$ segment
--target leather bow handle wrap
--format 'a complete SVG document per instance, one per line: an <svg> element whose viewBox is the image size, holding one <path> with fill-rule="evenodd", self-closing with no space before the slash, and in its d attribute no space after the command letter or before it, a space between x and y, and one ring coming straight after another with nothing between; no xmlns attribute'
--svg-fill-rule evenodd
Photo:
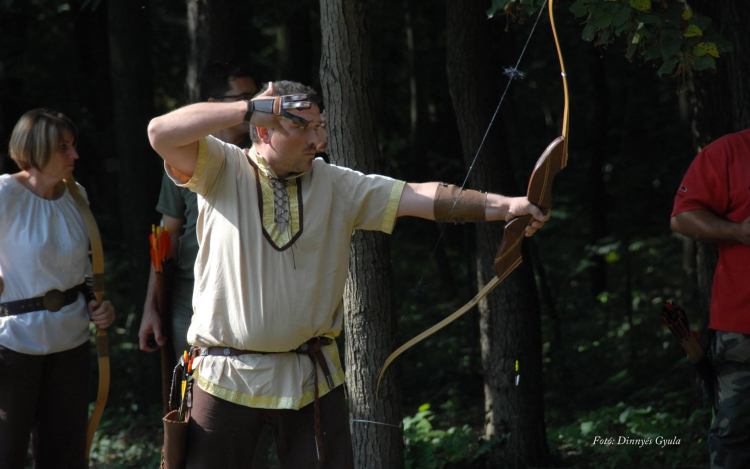
<svg viewBox="0 0 750 469"><path fill-rule="evenodd" d="M567 165L567 156L565 152L565 137L558 137L548 146L537 162L531 176L527 192L527 199L544 211L548 210L551 206L551 187L554 177ZM494 267L498 276L502 276L506 273L514 269L522 262L521 248L525 233L525 228L532 223L534 219L532 215L527 215L511 220L505 227L504 236L495 258Z"/></svg>
<svg viewBox="0 0 750 469"><path fill-rule="evenodd" d="M380 383L388 366L399 356L411 347L453 322L472 308L510 274L522 261L521 247L525 234L525 228L533 222L534 218L530 214L511 220L505 227L504 236L495 258L494 267L497 275L485 285L478 294L458 310L400 347L387 358L379 374L376 386L376 396L377 398ZM562 132L545 150L537 161L530 179L527 194L529 201L546 212L551 206L551 187L555 176L567 165L568 153L569 104L567 78L554 20L553 7L554 0L549 0L549 15L561 68L564 92L564 110Z"/></svg>
<svg viewBox="0 0 750 469"><path fill-rule="evenodd" d="M71 194L86 225L89 235L92 253L93 291L97 301L101 304L104 293L104 265L103 248L100 233L94 217L87 203L77 186L74 177L69 177L65 182ZM101 419L108 397L110 381L110 367L108 349L108 338L105 330L99 329L96 335L96 342L99 370L99 382L96 403L88 426L86 444L86 455L89 456L93 438Z"/></svg>

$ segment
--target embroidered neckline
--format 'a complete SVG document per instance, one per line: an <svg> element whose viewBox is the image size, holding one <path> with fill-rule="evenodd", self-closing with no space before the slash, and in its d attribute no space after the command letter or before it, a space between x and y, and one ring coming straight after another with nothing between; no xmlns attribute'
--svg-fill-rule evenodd
<svg viewBox="0 0 750 469"><path fill-rule="evenodd" d="M281 251L285 250L292 246L302 233L303 225L302 182L300 177L305 173L298 173L287 178L277 178L273 170L267 162L253 147L245 152L249 162L254 169L258 196L259 212L264 236L274 249Z"/></svg>
<svg viewBox="0 0 750 469"><path fill-rule="evenodd" d="M263 156L258 153L254 145L245 152L245 153L266 176L272 179L283 181L287 181L296 179L306 174L306 172L290 173L287 177L279 178L271 166Z"/></svg>

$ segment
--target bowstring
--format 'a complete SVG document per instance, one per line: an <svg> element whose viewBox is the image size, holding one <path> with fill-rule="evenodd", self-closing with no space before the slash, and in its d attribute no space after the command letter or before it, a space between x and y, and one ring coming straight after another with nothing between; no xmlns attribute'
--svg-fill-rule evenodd
<svg viewBox="0 0 750 469"><path fill-rule="evenodd" d="M541 6L539 12L516 63L512 68L507 69L505 74L509 79L482 139L460 188L459 193L454 202L447 218L449 220L468 181L471 173L475 165L492 126L506 97L508 91L512 83L516 79L522 79L526 76L517 70L524 56L547 4L548 0L545 0ZM427 271L434 258L445 231L449 223L447 222L442 224L438 238L427 261L421 270L421 276L414 288L411 291L412 300L424 290L424 279ZM397 320L403 317L403 313L398 316ZM395 336L392 346L397 342Z"/></svg>

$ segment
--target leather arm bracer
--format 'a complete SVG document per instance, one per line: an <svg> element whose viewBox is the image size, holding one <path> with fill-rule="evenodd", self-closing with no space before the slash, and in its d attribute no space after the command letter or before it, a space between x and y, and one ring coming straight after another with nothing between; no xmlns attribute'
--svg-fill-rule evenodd
<svg viewBox="0 0 750 469"><path fill-rule="evenodd" d="M485 206L487 194L478 191L470 190L465 190L461 191L460 188L452 184L440 183L435 194L434 205L434 214L436 222L453 222L457 223L472 222L481 222L485 221Z"/></svg>

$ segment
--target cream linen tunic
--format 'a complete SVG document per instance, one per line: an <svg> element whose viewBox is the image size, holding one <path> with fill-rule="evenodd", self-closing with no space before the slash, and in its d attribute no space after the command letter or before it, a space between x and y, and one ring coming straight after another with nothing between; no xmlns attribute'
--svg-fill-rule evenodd
<svg viewBox="0 0 750 469"><path fill-rule="evenodd" d="M66 187L63 196L56 200L48 200L37 196L27 189L11 175L0 175L0 275L4 280L4 290L0 296L0 303L42 296L49 290L56 289L63 291L82 283L91 270L88 257L89 239L87 229L74 200ZM34 355L42 355L65 351L76 347L89 340L89 317L84 296L79 294L77 301L56 312L40 311L0 318L0 345L17 352ZM83 188L79 185L81 192L85 195Z"/></svg>
<svg viewBox="0 0 750 469"><path fill-rule="evenodd" d="M199 142L199 155L194 175L184 186L199 194L197 232L200 247L195 266L194 312L187 338L189 343L198 346L228 346L245 350L280 352L291 351L315 336L337 337L341 332L344 314L342 298L348 273L350 241L354 229L392 231L404 183L387 177L364 174L315 159L311 171L288 179L279 186L272 169L253 149L248 156L239 148L209 136ZM292 353L263 355L255 354L232 357L208 356L197 361L195 375L197 384L205 391L219 398L250 407L298 409L313 401L314 385L311 359ZM341 366L336 343L332 343L323 350L336 387L342 384L345 376ZM322 396L330 391L322 374L319 370L319 391ZM284 223L275 212L275 204L289 212ZM287 194L279 200L278 191Z"/></svg>

